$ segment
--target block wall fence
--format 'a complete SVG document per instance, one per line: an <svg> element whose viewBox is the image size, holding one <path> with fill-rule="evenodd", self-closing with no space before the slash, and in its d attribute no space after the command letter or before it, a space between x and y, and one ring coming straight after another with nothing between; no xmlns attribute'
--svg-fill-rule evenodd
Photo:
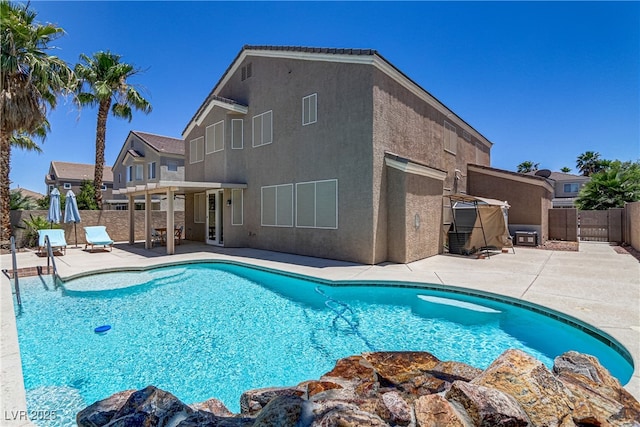
<svg viewBox="0 0 640 427"><path fill-rule="evenodd" d="M81 222L76 225L78 245L85 243L84 226L104 225L110 237L116 242L129 242L129 211L99 210L80 210ZM17 247L23 247L23 241L24 225L23 219L30 220L30 216L40 216L46 219L48 210L39 210L19 211L10 211L13 234L16 238ZM144 240L144 211L135 211L134 215L135 221L135 240ZM66 240L69 245L75 244L74 223L61 223L57 225L65 231ZM152 211L152 227L166 227L166 211ZM175 227L184 226L184 211L177 211L175 215Z"/></svg>

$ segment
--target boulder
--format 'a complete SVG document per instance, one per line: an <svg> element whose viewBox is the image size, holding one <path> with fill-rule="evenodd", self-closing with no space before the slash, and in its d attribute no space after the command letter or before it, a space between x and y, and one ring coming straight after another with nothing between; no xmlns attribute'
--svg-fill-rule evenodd
<svg viewBox="0 0 640 427"><path fill-rule="evenodd" d="M441 361L428 352L401 351L399 352L380 352L364 353L363 357L372 367L379 377L380 386L397 385L403 383L416 376L420 375L433 369Z"/></svg>
<svg viewBox="0 0 640 427"><path fill-rule="evenodd" d="M583 424L622 426L635 425L640 426L640 403L620 385L619 381L614 377L592 356L571 351L557 357L554 361L553 371L557 374L560 381L572 392L574 409L572 416L575 422Z"/></svg>
<svg viewBox="0 0 640 427"><path fill-rule="evenodd" d="M331 426L348 427L360 427L364 426L373 427L390 427L390 425L378 416L370 412L363 410L357 405L340 401L325 401L316 404L312 412L312 420L309 427L327 427Z"/></svg>
<svg viewBox="0 0 640 427"><path fill-rule="evenodd" d="M470 423L463 421L464 418L453 406L450 402L440 395L434 394L435 395L422 396L417 399L414 403L415 418L417 427L464 427Z"/></svg>
<svg viewBox="0 0 640 427"><path fill-rule="evenodd" d="M109 426L150 425L161 427L177 424L184 419L195 412L194 410L170 393L152 386L148 386L131 394L120 410L115 413Z"/></svg>
<svg viewBox="0 0 640 427"><path fill-rule="evenodd" d="M478 426L486 426L523 427L532 425L526 413L513 397L496 389L461 381L455 381L445 396L447 400L459 404L466 412L473 425Z"/></svg>
<svg viewBox="0 0 640 427"><path fill-rule="evenodd" d="M136 390L126 390L114 394L106 399L96 402L79 412L76 417L76 422L79 427L99 427L104 426L110 422L114 416L135 391Z"/></svg>
<svg viewBox="0 0 640 427"><path fill-rule="evenodd" d="M204 411L219 416L226 417L233 416L233 413L225 406L223 402L215 398L211 398L203 402L195 403L190 405L193 410L200 411Z"/></svg>
<svg viewBox="0 0 640 427"><path fill-rule="evenodd" d="M255 389L246 391L241 395L240 399L241 413L245 415L255 415L273 399L280 396L294 396L299 397L305 394L305 390L298 387L271 387L267 388Z"/></svg>
<svg viewBox="0 0 640 427"><path fill-rule="evenodd" d="M398 392L394 391L382 394L382 400L386 408L390 414L389 423L393 425L405 426L411 423L413 412L411 407L402 397Z"/></svg>
<svg viewBox="0 0 640 427"><path fill-rule="evenodd" d="M295 427L299 422L302 412L302 406L308 402L296 395L284 394L271 399L258 414L253 425L255 427L271 427L275 426L284 427Z"/></svg>
<svg viewBox="0 0 640 427"><path fill-rule="evenodd" d="M571 393L557 377L540 361L520 350L511 349L506 351L501 355L481 374L470 382L473 384L496 389L513 397L527 414L532 423L537 426L556 426L571 413L573 406L571 398Z"/></svg>

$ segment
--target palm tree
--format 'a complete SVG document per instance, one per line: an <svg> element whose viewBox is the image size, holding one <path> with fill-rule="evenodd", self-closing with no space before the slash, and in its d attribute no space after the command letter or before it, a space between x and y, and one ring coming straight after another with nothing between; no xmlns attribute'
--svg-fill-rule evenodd
<svg viewBox="0 0 640 427"><path fill-rule="evenodd" d="M29 143L23 137L33 134L45 124L47 108L54 109L58 96L74 90L77 81L73 72L64 61L54 56L49 55L47 51L52 48L49 44L64 34L63 29L50 24L40 24L34 21L37 14L26 6L12 4L5 0L0 0L0 19L2 23L0 30L0 154L0 241L7 241L11 234L10 211L10 155L12 146L29 147Z"/></svg>
<svg viewBox="0 0 640 427"><path fill-rule="evenodd" d="M623 207L625 203L640 201L640 162L627 162L613 161L608 163L608 167L592 175L591 180L584 185L579 194L576 204L579 209L588 210L603 210L618 207Z"/></svg>
<svg viewBox="0 0 640 427"><path fill-rule="evenodd" d="M520 173L527 173L535 171L537 171L539 166L539 163L535 163L531 161L524 161L517 166L517 172Z"/></svg>
<svg viewBox="0 0 640 427"><path fill-rule="evenodd" d="M571 168L566 166L563 167L559 170L564 173L569 173L571 170Z"/></svg>
<svg viewBox="0 0 640 427"><path fill-rule="evenodd" d="M587 151L577 157L576 164L576 168L581 172L583 176L590 176L604 169L609 162L600 158L600 153L591 151Z"/></svg>
<svg viewBox="0 0 640 427"><path fill-rule="evenodd" d="M95 198L99 209L102 209L102 194L103 174L106 139L106 130L108 114L110 109L114 116L132 120L132 108L148 114L152 109L151 104L131 85L127 83L127 79L140 72L131 65L120 62L121 56L110 52L96 52L92 57L82 54L80 58L82 63L75 65L75 71L81 82L78 88L77 99L80 105L98 106L98 111L96 133L96 147L94 185Z"/></svg>
<svg viewBox="0 0 640 427"><path fill-rule="evenodd" d="M23 195L23 193L18 189L10 190L10 210L27 210L36 209L37 205L33 198L27 195Z"/></svg>

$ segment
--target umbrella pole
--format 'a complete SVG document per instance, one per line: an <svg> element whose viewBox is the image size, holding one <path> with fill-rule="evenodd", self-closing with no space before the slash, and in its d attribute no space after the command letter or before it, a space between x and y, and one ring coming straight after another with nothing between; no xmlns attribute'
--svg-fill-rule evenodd
<svg viewBox="0 0 640 427"><path fill-rule="evenodd" d="M78 247L77 242L77 227L76 229L77 224L78 223L74 222L74 227L75 243L75 248L77 248Z"/></svg>

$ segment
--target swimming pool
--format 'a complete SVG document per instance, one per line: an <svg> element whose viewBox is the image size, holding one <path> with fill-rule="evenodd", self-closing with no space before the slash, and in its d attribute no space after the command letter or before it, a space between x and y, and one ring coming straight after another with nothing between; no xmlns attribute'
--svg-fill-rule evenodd
<svg viewBox="0 0 640 427"><path fill-rule="evenodd" d="M16 318L29 410L56 410L57 420L39 425L74 425L75 413L86 406L121 390L155 385L173 393L184 402L192 403L216 396L233 411L238 411L240 393L251 388L292 385L320 376L331 369L337 359L364 351L387 350L425 350L444 360L458 360L483 369L507 348L520 348L551 366L554 357L570 349L595 355L624 385L634 372L631 363L608 343L556 319L500 301L498 297L490 299L442 291L442 287L416 286L406 283L346 284L339 286L230 263L217 262L170 266L137 272L121 272L87 276L54 287L52 282L37 278L22 281L23 310ZM104 334L95 334L94 328L108 324L113 328Z"/></svg>

